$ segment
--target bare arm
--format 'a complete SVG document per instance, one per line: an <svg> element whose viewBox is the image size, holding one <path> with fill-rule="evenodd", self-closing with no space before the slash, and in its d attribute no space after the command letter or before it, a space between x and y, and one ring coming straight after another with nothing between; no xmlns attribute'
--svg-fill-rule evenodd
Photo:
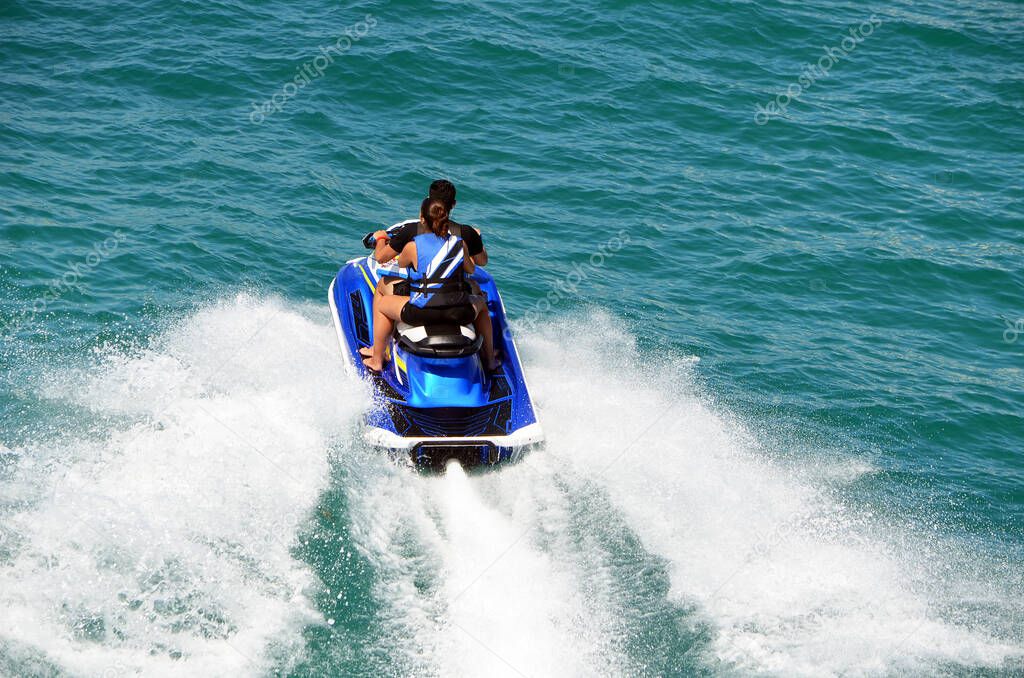
<svg viewBox="0 0 1024 678"><path fill-rule="evenodd" d="M473 257L469 255L468 248L464 241L462 244L464 252L463 265L464 273L471 274L473 273L478 262L476 261L480 256L484 256L486 261L486 253L484 252Z"/></svg>
<svg viewBox="0 0 1024 678"><path fill-rule="evenodd" d="M482 251L472 257L473 262L478 266L485 266L488 262L488 255L485 245L482 250ZM479 234L481 233L480 229L473 227L475 231ZM483 246L482 240L481 245Z"/></svg>
<svg viewBox="0 0 1024 678"><path fill-rule="evenodd" d="M398 265L401 267L405 267L414 266L417 259L415 242L409 242L398 255Z"/></svg>
<svg viewBox="0 0 1024 678"><path fill-rule="evenodd" d="M378 263L384 264L395 258L399 253L389 246L389 241L383 238L387 237L387 232L382 230L374 233L374 237L377 239L374 252L374 256Z"/></svg>

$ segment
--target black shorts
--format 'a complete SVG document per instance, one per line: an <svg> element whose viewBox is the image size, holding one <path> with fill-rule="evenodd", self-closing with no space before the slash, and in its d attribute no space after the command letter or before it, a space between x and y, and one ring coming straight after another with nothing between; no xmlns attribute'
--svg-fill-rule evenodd
<svg viewBox="0 0 1024 678"><path fill-rule="evenodd" d="M472 323L476 317L476 310L472 304L444 307L432 307L422 308L407 302L403 307L400 315L401 321L411 325L419 326L430 325L464 325Z"/></svg>
<svg viewBox="0 0 1024 678"><path fill-rule="evenodd" d="M409 280L403 278L384 275L381 279L381 283L393 283L392 290L392 294L396 296L410 296L411 293Z"/></svg>

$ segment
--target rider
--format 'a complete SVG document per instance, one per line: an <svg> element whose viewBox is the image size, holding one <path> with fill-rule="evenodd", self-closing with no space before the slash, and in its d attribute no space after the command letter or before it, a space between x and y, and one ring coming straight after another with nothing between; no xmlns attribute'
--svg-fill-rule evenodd
<svg viewBox="0 0 1024 678"><path fill-rule="evenodd" d="M412 219L403 222L401 227L390 237L384 230L373 233L376 239L375 258L381 264L386 263L395 258L416 235L420 224L420 219ZM456 227L467 246L469 254L476 265L485 266L488 261L488 255L479 232L474 228L451 221L452 225ZM449 180L440 179L432 182L429 188L428 198L442 201L449 214L456 206L456 188ZM397 278L389 277L385 277L377 287L378 294L383 295L393 294Z"/></svg>
<svg viewBox="0 0 1024 678"><path fill-rule="evenodd" d="M427 198L422 202L418 232L402 249L398 256L398 265L403 268L413 267L416 271L409 276L410 296L396 294L375 296L373 313L374 343L368 350L359 349L370 372L379 373L383 368L384 348L397 320L415 325L443 322L463 324L472 321L483 341L483 351L486 368L492 372L500 366L494 356L492 326L486 304L482 297L473 294L464 276L476 269L467 244L461 235L462 226L450 221L448 208L442 200ZM379 239L377 250L381 249Z"/></svg>

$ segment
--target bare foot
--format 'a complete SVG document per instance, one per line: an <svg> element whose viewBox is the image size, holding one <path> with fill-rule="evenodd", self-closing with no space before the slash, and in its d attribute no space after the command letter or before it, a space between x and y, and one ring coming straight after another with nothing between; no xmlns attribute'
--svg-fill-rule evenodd
<svg viewBox="0 0 1024 678"><path fill-rule="evenodd" d="M363 360L364 365L371 373L381 373L383 366L382 361L375 361L371 358L373 357L369 357Z"/></svg>
<svg viewBox="0 0 1024 678"><path fill-rule="evenodd" d="M369 347L360 347L358 350L359 355L365 358L372 358L372 349Z"/></svg>

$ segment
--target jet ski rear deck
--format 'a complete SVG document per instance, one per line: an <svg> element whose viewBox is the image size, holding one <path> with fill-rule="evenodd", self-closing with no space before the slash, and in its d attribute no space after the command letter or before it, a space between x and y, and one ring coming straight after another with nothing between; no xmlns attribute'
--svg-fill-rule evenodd
<svg viewBox="0 0 1024 678"><path fill-rule="evenodd" d="M519 357L494 279L479 266L471 276L485 296L494 331L494 345L504 364L492 375L485 374L479 354L481 340L471 326L411 326L399 322L385 356L384 368L380 375L371 375L358 355L359 348L372 345L372 301L381 277L395 271L394 266L380 266L372 256L350 260L338 273L330 287L329 299L338 336L349 370L373 381L376 404L365 416L364 440L396 457L407 457L418 466L437 467L454 458L467 466L517 461L526 452L542 445L544 437L529 394Z"/></svg>

